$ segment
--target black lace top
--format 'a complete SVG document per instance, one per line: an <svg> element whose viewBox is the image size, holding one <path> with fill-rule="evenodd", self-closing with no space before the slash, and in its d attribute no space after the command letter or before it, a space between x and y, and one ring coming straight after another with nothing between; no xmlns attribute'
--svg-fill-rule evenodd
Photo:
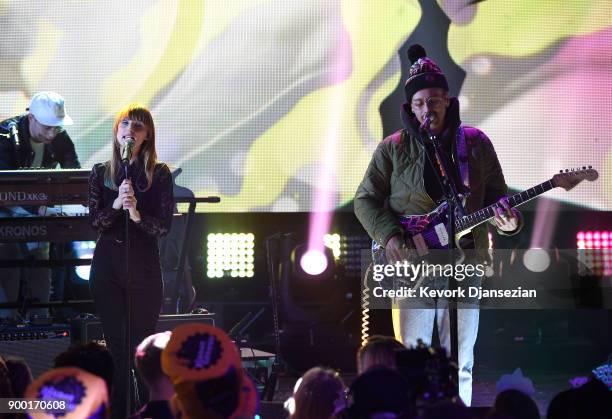
<svg viewBox="0 0 612 419"><path fill-rule="evenodd" d="M173 196L173 185L171 173L167 165L159 162L155 168L151 188L145 191L147 185L145 172L141 163L137 161L128 167L128 174L132 182L137 202L137 208L141 216L141 222L135 223L130 220L130 242L136 245L140 243L155 241L169 232L172 220L174 207ZM111 206L118 195L118 191L110 188L105 183L104 175L106 168L105 163L98 163L93 167L89 180L89 214L90 224L103 236L111 236L121 243L125 238L125 210L116 210ZM122 172L117 181L118 186L123 180L126 175Z"/></svg>

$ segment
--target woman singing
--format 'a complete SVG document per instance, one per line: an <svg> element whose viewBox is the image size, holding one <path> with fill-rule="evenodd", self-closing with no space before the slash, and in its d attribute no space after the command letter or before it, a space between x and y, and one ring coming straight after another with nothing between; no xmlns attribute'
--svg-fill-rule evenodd
<svg viewBox="0 0 612 419"><path fill-rule="evenodd" d="M133 348L146 337L154 333L162 302L162 283L158 239L169 232L173 214L173 182L168 166L157 161L153 116L143 105L133 104L120 111L115 120L113 131L113 151L111 160L94 165L89 181L89 214L91 224L99 233L91 267L90 286L96 309L101 318L107 345L115 361L115 375L112 402L113 417L126 417L126 408L128 359L133 356ZM128 302L131 306L130 349L126 347L127 309ZM128 143L133 144L130 158L125 148ZM126 244L129 244L129 256L126 255ZM127 176L124 171L128 159ZM130 285L128 289L128 271Z"/></svg>

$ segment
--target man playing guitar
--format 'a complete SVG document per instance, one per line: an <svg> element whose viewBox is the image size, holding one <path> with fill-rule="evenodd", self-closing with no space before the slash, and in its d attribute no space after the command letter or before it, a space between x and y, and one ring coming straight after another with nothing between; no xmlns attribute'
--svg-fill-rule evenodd
<svg viewBox="0 0 612 419"><path fill-rule="evenodd" d="M401 110L404 128L387 137L378 145L362 181L357 190L354 202L355 214L371 237L384 248L387 264L408 259L410 249L415 247L400 219L401 215L417 215L430 213L445 197L434 171L439 171L428 134L436 136L450 168L448 174L461 193L467 196L464 202L466 212L470 213L494 204L491 222L500 234L510 235L518 233L522 226L522 216L507 202L507 189L502 170L491 142L482 131L461 124L458 99L448 96L448 83L445 76L435 62L427 57L423 48L415 44L409 51L412 64L405 88L407 101ZM401 308L395 311L400 317L394 323L396 333L406 346L415 346L418 338L431 345L434 321L437 321L441 344L449 350L448 308L435 300L431 308ZM460 308L457 312L458 334L459 394L466 405L471 405L473 356L479 320L479 308ZM468 236L464 236L464 248L472 248L485 259L489 244L487 223L481 223L473 228ZM421 218L422 223L427 223L427 218ZM429 132L424 131L427 123Z"/></svg>

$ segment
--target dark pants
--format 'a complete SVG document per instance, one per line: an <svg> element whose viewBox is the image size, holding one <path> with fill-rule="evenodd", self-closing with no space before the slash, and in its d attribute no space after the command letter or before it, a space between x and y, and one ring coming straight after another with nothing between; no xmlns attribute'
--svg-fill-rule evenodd
<svg viewBox="0 0 612 419"><path fill-rule="evenodd" d="M97 311L101 318L106 342L115 362L114 387L111 404L114 418L125 418L128 413L126 409L128 357L133 360L135 347L146 337L154 333L162 302L163 286L157 246L131 244L129 260L131 283L127 293L127 284L125 244L119 243L112 238L103 236L97 243L92 262L90 278L90 288ZM131 309L131 339L129 352L127 348L127 298L129 294ZM134 389L131 385L132 403L134 412Z"/></svg>

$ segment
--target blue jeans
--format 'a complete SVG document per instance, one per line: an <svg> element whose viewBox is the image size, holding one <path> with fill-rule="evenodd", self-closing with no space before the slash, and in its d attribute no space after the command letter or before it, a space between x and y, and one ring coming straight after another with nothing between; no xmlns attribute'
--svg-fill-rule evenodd
<svg viewBox="0 0 612 419"><path fill-rule="evenodd" d="M434 321L437 322L440 343L450 357L450 335L448 301L444 299L432 299L395 299L394 304L393 323L395 335L408 347L415 346L420 338L427 346L431 345L433 335ZM472 373L474 362L474 346L477 338L479 319L479 309L472 299L468 304L458 303L457 317L458 325L458 357L459 379L459 395L466 406L470 406L472 397ZM443 278L436 278L431 288L440 289L448 288L448 281Z"/></svg>

